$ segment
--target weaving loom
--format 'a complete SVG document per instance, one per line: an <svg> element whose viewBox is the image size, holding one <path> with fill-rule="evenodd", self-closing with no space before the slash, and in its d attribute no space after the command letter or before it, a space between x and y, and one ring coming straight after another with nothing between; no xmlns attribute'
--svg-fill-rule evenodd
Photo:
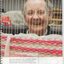
<svg viewBox="0 0 64 64"><path fill-rule="evenodd" d="M62 0L45 0L47 2L47 6L51 6L52 7L52 10L50 9L47 11L50 12L51 15L51 18L50 19L48 18L47 22L48 21L48 25L47 26L48 28L46 29L46 31L45 30L40 30L43 31L42 33L44 32L45 33L40 35L39 33L41 33L41 32L38 33L37 31L35 31L35 30L37 30L37 28L40 29L40 25L43 24L41 28L43 28L43 25L46 27L46 25L47 23L44 25L44 20L43 23L41 23L42 21L40 21L41 19L39 19L39 21L36 22L36 21L35 22L34 21L30 23L30 22L28 24L31 24L32 23L31 27L29 27L30 25L27 25L27 23L25 23L25 19L23 14L24 14L24 9L23 9L24 8L24 4L26 2L26 0L2 0L3 3L3 7L2 8L4 9L4 11L2 10L2 13L1 13L1 20L0 20L0 23L1 25L0 24L1 36L0 36L0 42L1 42L0 47L1 47L1 51L0 50L1 54L0 54L3 57L9 56L9 57L54 57L54 56L59 56L59 57L62 56L62 3L61 2L62 2ZM30 30L29 32L28 28L31 28L32 27L34 29L35 26L36 26L36 29L34 30L32 34L32 31ZM38 22L40 24L38 28ZM47 31L49 31L47 35ZM34 31L37 33L34 33ZM51 14L51 12L53 13ZM46 15L45 13L44 15ZM46 18L47 19L47 17ZM49 5L48 5L49 4ZM30 7L31 8L31 7ZM40 13L40 12L39 12ZM29 14L30 15L30 14ZM33 16L34 17L34 16ZM40 22L39 21L40 21ZM34 27L33 27L34 26ZM45 31L45 32L44 31ZM39 34L39 35L38 35Z"/></svg>

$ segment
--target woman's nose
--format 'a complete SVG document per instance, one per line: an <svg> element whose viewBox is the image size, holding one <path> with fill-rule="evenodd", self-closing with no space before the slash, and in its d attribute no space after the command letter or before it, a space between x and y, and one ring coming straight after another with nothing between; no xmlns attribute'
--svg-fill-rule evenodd
<svg viewBox="0 0 64 64"><path fill-rule="evenodd" d="M34 20L38 19L38 16L36 12L33 16L33 19L36 19Z"/></svg>

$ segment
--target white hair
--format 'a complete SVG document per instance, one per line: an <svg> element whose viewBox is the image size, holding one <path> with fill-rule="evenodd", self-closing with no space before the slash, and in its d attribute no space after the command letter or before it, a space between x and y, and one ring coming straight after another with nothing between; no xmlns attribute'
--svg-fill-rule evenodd
<svg viewBox="0 0 64 64"><path fill-rule="evenodd" d="M46 11L52 10L53 6L51 2L49 1L51 0L41 0L41 1L43 1L45 3L46 7ZM23 14L25 14L26 10L27 7L26 7L29 2L30 4L30 1L32 1L34 0L29 0L27 0L25 4L24 5ZM39 2L40 0L39 0L35 0L33 1Z"/></svg>

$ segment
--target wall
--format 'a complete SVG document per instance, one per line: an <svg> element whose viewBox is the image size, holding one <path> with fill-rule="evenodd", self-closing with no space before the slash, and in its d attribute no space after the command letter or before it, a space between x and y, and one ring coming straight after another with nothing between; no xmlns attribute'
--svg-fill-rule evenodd
<svg viewBox="0 0 64 64"><path fill-rule="evenodd" d="M23 7L23 5L26 0L2 0L2 9L3 7L5 11L16 10L21 10ZM56 7L61 8L62 6L62 2L61 1L63 0L51 0L52 3L54 8L58 8ZM59 6L59 4L60 4L60 5Z"/></svg>
<svg viewBox="0 0 64 64"><path fill-rule="evenodd" d="M23 7L24 1L27 1L25 0L2 0L2 9L3 7L5 11L16 10L21 10Z"/></svg>

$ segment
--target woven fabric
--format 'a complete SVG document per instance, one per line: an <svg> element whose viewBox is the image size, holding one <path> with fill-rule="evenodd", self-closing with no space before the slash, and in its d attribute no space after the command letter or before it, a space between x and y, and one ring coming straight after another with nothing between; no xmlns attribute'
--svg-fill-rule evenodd
<svg viewBox="0 0 64 64"><path fill-rule="evenodd" d="M19 36L19 38L12 36L10 39L10 43L9 41L10 45L7 45L10 47L9 56L13 57L11 56L16 57L37 57L35 56L42 57L46 56L44 57L49 56L62 56L62 41L60 40L49 40L37 39L33 39L29 38L31 39L21 38ZM4 52L6 47L7 39L7 35L1 35L0 39L1 37L1 46L0 44L1 50L1 55L4 56L5 52Z"/></svg>

